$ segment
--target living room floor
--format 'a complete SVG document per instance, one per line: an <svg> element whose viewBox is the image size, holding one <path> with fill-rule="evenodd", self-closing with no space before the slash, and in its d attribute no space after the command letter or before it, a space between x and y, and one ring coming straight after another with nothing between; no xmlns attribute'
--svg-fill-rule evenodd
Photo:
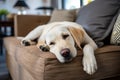
<svg viewBox="0 0 120 80"><path fill-rule="evenodd" d="M0 80L11 80L10 77L8 70L6 66L5 56L5 52L1 53L0 54Z"/></svg>

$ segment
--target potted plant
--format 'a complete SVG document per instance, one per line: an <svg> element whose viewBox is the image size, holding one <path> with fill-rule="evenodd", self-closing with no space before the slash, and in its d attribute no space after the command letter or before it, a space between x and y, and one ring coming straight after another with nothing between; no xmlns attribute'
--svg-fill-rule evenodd
<svg viewBox="0 0 120 80"><path fill-rule="evenodd" d="M8 10L4 9L1 9L0 12L0 20L3 21L7 19L6 17L9 13Z"/></svg>

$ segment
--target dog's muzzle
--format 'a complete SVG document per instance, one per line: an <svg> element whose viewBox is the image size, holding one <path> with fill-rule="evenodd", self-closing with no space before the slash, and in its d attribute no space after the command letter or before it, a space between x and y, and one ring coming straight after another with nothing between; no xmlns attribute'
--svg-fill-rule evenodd
<svg viewBox="0 0 120 80"><path fill-rule="evenodd" d="M60 53L61 53L61 54L64 58L66 62L68 62L72 60L72 57L70 53L71 53L69 49L67 48L63 48L65 49L62 49Z"/></svg>

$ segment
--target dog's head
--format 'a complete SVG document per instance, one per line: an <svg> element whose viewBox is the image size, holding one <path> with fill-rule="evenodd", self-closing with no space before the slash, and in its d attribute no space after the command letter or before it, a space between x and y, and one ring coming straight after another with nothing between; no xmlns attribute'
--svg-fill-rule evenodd
<svg viewBox="0 0 120 80"><path fill-rule="evenodd" d="M46 41L38 41L38 42L37 46L43 51L49 51L56 55L57 59L62 63L68 62L71 61L75 56L76 58L77 52L75 45L76 43L80 49L81 48L80 46L83 40L84 33L83 32L81 29L79 29L72 27L56 27L50 30L50 31L46 33L45 40Z"/></svg>

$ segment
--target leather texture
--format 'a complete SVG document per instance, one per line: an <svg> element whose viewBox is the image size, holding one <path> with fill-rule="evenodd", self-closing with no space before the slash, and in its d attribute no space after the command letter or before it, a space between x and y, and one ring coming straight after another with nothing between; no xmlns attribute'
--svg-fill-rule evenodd
<svg viewBox="0 0 120 80"><path fill-rule="evenodd" d="M14 80L74 80L98 80L110 77L114 77L120 75L120 59L119 61L120 55L120 46L109 45L98 49L95 51L95 55L97 60L98 65L98 69L96 73L93 75L89 75L85 72L83 70L82 62L82 58L83 54L81 50L78 50L78 54L77 56L72 62L63 64L59 62L53 54L49 52L41 52L36 46L32 46L24 47L26 46L21 46L20 42L21 41L14 37L9 37L4 39L4 43L7 51L7 64L11 75L13 79Z"/></svg>

